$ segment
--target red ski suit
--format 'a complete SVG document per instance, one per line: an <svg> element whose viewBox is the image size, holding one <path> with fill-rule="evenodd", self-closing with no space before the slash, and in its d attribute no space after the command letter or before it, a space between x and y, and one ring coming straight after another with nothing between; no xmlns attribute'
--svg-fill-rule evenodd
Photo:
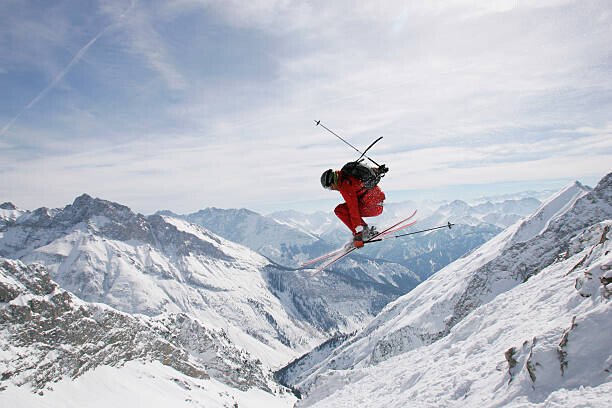
<svg viewBox="0 0 612 408"><path fill-rule="evenodd" d="M337 188L346 202L337 206L334 212L338 217L352 232L355 236L357 226L362 225L367 226L362 217L372 217L380 215L383 211L383 202L385 198L384 192L377 186L370 189L365 188L362 181L354 177L347 175L340 171Z"/></svg>

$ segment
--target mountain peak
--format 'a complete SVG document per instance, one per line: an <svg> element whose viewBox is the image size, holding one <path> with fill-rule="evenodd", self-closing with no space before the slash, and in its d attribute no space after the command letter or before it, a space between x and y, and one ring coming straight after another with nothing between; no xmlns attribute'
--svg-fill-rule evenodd
<svg viewBox="0 0 612 408"><path fill-rule="evenodd" d="M115 218L112 216L121 215L122 219L126 215L133 215L133 213L129 207L110 201L92 197L85 193L75 199L72 205L67 206L65 210L72 212L76 212L86 217L93 215L102 215L109 216L109 218Z"/></svg>
<svg viewBox="0 0 612 408"><path fill-rule="evenodd" d="M133 212L127 207L110 201L94 198L87 194L83 194L75 199L73 203L66 206L62 209L53 210L49 210L45 208L34 211L28 221L29 223L50 222L56 223L64 227L76 225L82 222L88 222L99 217L103 217L119 225L137 225L143 223L138 220L144 217Z"/></svg>
<svg viewBox="0 0 612 408"><path fill-rule="evenodd" d="M584 184L577 180L572 183L568 185L565 189L578 189L587 192L589 192L593 190L594 189Z"/></svg>
<svg viewBox="0 0 612 408"><path fill-rule="evenodd" d="M612 172L610 173L609 173L600 180L595 189L595 190L599 191L608 190L612 190Z"/></svg>
<svg viewBox="0 0 612 408"><path fill-rule="evenodd" d="M180 215L173 212L174 211L168 210L159 210L154 213L154 215L166 216L176 218L180 218Z"/></svg>
<svg viewBox="0 0 612 408"><path fill-rule="evenodd" d="M468 208L469 206L465 201L459 200L454 200L448 204L448 207L457 208Z"/></svg>
<svg viewBox="0 0 612 408"><path fill-rule="evenodd" d="M470 205L464 201L460 200L455 200L451 202L443 205L439 208L439 209L443 211L445 210L449 211L458 212L464 212L469 210L470 209Z"/></svg>
<svg viewBox="0 0 612 408"><path fill-rule="evenodd" d="M9 202L5 202L1 204L0 205L0 209L9 210L17 210L17 208L13 203Z"/></svg>
<svg viewBox="0 0 612 408"><path fill-rule="evenodd" d="M89 194L85 193L84 193L75 199L75 202L80 201L86 201L95 200Z"/></svg>

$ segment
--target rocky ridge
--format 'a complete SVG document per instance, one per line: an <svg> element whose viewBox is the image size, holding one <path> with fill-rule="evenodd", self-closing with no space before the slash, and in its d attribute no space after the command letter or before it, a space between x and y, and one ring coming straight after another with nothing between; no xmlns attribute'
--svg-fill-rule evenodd
<svg viewBox="0 0 612 408"><path fill-rule="evenodd" d="M224 331L207 329L201 322L182 313L161 315L154 318L123 313L105 305L83 302L57 285L44 267L37 265L26 266L22 262L3 259L0 263L0 364L0 384L9 382L18 386L29 385L36 391L43 391L64 376L75 378L87 371L102 365L120 366L132 360L158 361L191 377L200 378L212 377L232 387L244 390L255 387L271 392L278 390L262 363L247 352L233 345Z"/></svg>

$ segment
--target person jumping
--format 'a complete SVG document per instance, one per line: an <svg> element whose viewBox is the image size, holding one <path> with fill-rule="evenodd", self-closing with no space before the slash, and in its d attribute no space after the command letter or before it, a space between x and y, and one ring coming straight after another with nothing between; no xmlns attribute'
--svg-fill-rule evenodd
<svg viewBox="0 0 612 408"><path fill-rule="evenodd" d="M358 248L364 247L364 241L367 241L378 233L374 226L369 226L362 217L374 217L382 214L385 195L377 184L388 169L384 164L375 169L365 165L360 161L346 163L341 170L328 169L321 175L321 184L326 189L339 191L345 202L337 206L334 211L336 215L349 229L353 235L352 245Z"/></svg>

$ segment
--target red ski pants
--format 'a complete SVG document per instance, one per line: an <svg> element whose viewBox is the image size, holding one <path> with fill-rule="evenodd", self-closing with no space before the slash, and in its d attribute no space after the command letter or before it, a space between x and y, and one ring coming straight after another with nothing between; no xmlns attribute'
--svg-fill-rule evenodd
<svg viewBox="0 0 612 408"><path fill-rule="evenodd" d="M366 224L361 217L372 217L380 215L383 211L383 202L385 199L385 193L377 186L367 191L362 196L358 197L357 204L359 215L351 217L348 204L344 203L337 206L334 211L338 218L354 233L357 226Z"/></svg>

